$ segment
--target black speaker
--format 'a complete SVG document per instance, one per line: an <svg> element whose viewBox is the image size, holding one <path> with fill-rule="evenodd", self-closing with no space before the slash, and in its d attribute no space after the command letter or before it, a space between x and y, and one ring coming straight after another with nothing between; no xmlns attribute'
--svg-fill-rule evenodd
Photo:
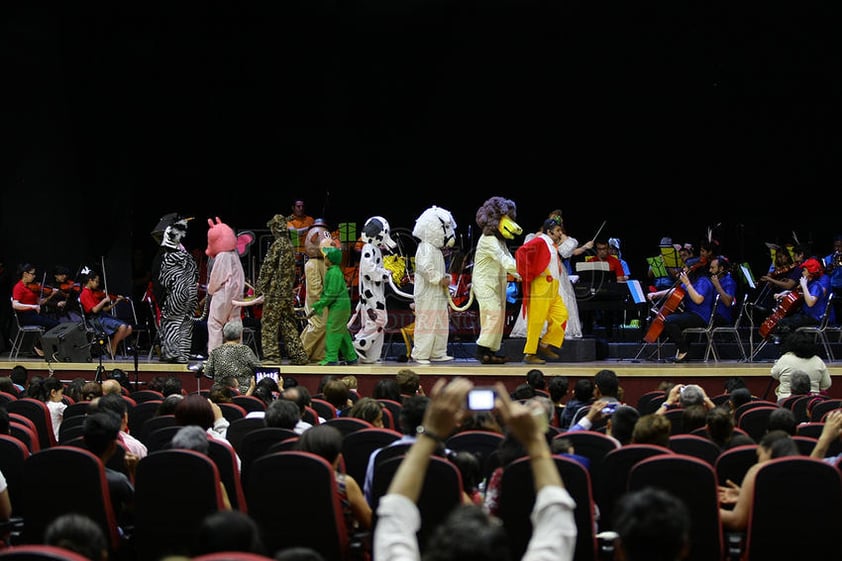
<svg viewBox="0 0 842 561"><path fill-rule="evenodd" d="M92 358L86 330L81 323L65 322L51 329L42 335L41 340L45 356L60 362L91 362Z"/></svg>

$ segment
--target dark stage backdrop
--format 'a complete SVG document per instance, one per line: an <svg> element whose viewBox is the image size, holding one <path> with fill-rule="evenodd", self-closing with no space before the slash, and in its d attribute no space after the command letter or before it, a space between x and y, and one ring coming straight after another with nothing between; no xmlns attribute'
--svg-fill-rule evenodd
<svg viewBox="0 0 842 561"><path fill-rule="evenodd" d="M524 230L533 232L550 209L562 207L569 232L583 242L606 220L603 235L620 237L634 277L640 278L662 235L695 244L715 224L724 252L738 261L750 260L757 274L770 263L764 242L812 241L822 255L841 226L838 221L840 77L838 59L841 38L832 25L835 8L752 6L722 1L693 5L489 0L460 2L440 0L286 0L282 2L148 2L141 5L104 2L4 3L2 9L4 84L3 125L8 145L1 155L0 257L9 269L25 259L47 268L58 262L73 268L105 258L110 291L123 293L141 285L156 247L148 233L162 214L178 211L195 217L187 247L204 249L207 217L217 216L238 229L261 229L273 214L289 212L293 197L304 197L310 213L334 225L383 214L396 227L411 229L415 217L433 203L453 211L465 246L475 242L474 213L487 196L502 195L516 200Z"/></svg>

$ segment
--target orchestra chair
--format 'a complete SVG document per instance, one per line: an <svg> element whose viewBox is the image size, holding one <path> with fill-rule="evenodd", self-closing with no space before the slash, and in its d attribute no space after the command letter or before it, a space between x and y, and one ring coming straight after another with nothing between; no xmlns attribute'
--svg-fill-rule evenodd
<svg viewBox="0 0 842 561"><path fill-rule="evenodd" d="M746 432L756 443L766 434L770 413L780 407L776 406L766 406L756 407L746 410L739 418L737 422L737 426Z"/></svg>
<svg viewBox="0 0 842 561"><path fill-rule="evenodd" d="M226 439L231 443L238 455L241 453L241 442L243 437L249 432L253 430L266 427L265 418L255 417L244 418L231 421L226 433Z"/></svg>
<svg viewBox="0 0 842 561"><path fill-rule="evenodd" d="M338 417L337 416L337 412L335 406L323 399L313 398L311 401L311 406L317 413L321 417L326 420Z"/></svg>
<svg viewBox="0 0 842 561"><path fill-rule="evenodd" d="M526 456L513 461L504 468L500 486L500 518L509 537L511 559L522 559L532 533L531 513L536 497L530 459ZM573 561L594 561L598 558L595 531L595 514L594 501L590 478L587 469L577 461L554 454L553 459L564 483L564 487L575 501L576 507L573 513L577 529L576 543Z"/></svg>
<svg viewBox="0 0 842 561"><path fill-rule="evenodd" d="M39 446L41 450L57 445L56 436L53 430L51 416L45 402L32 398L25 397L6 403L6 409L10 414L16 413L28 418L34 423L38 437Z"/></svg>
<svg viewBox="0 0 842 561"><path fill-rule="evenodd" d="M770 559L836 559L839 554L839 531L842 526L842 473L833 465L814 458L799 456L788 456L767 461L757 471L752 505L746 535L743 559L747 561L766 561Z"/></svg>
<svg viewBox="0 0 842 561"><path fill-rule="evenodd" d="M49 545L32 545L16 545L0 551L0 560L5 561L90 561L87 557L73 551L61 547Z"/></svg>
<svg viewBox="0 0 842 561"><path fill-rule="evenodd" d="M157 415L157 411L162 402L158 400L141 401L132 407L129 407L127 412L128 418L127 424L130 433L142 440L144 423L149 419Z"/></svg>
<svg viewBox="0 0 842 561"><path fill-rule="evenodd" d="M828 329L835 331L842 337L842 328L829 328L829 323L830 317L833 307L834 293L830 292L825 307L818 323L813 326L804 326L798 327L795 331L814 335L814 341L820 343L825 353L825 359L830 362L836 361L827 334Z"/></svg>
<svg viewBox="0 0 842 561"><path fill-rule="evenodd" d="M225 487L232 509L247 513L248 511L241 479L240 462L233 448L218 440L212 437L208 438L209 444L208 455L212 461L216 464L221 480Z"/></svg>
<svg viewBox="0 0 842 561"><path fill-rule="evenodd" d="M715 326L711 329L708 346L705 353L706 358L710 352L713 356L715 361L718 361L718 354L716 348L716 342L717 336L727 335L733 338L739 350L743 362L748 361L748 356L743 345L741 337L741 332L742 324L747 313L748 299L749 295L747 292L743 297L742 301L739 305L736 317L731 325Z"/></svg>
<svg viewBox="0 0 842 561"><path fill-rule="evenodd" d="M266 403L261 399L255 396L249 395L237 395L232 397L232 402L240 406L248 412L258 411L256 412L266 411Z"/></svg>
<svg viewBox="0 0 842 561"><path fill-rule="evenodd" d="M682 330L682 336L688 339L695 336L699 342L703 337L706 345L703 357L703 362L708 362L709 356L713 356L715 362L718 362L718 356L715 348L713 344L713 340L712 333L715 326L715 320L716 316L715 311L718 305L721 296L717 293L715 296L712 309L713 311L706 326L702 327L690 327Z"/></svg>
<svg viewBox="0 0 842 561"><path fill-rule="evenodd" d="M249 431L241 438L237 452L241 461L241 478L244 486L246 485L250 474L250 467L256 459L266 454L269 448L274 444L292 438L298 438L298 433L291 429L264 426Z"/></svg>
<svg viewBox="0 0 842 561"><path fill-rule="evenodd" d="M342 450L345 466L345 472L361 485L365 480L365 476L370 455L375 450L384 447L401 438L401 433L391 429L373 427L347 433L343 438Z"/></svg>
<svg viewBox="0 0 842 561"><path fill-rule="evenodd" d="M90 451L74 446L54 446L30 455L24 463L23 485L25 500L20 506L23 526L20 538L22 544L39 544L44 542L44 534L47 527L54 519L64 514L75 513L86 515L99 525L108 541L112 558L116 559L122 546L122 542L111 500L108 482L102 460ZM62 479L73 483L61 487L61 493L57 496L55 486L48 483L56 478L58 473Z"/></svg>
<svg viewBox="0 0 842 561"><path fill-rule="evenodd" d="M842 407L842 399L835 399L827 399L814 404L810 411L810 422L823 422L825 415L831 411Z"/></svg>
<svg viewBox="0 0 842 561"><path fill-rule="evenodd" d="M14 328L15 332L9 356L12 361L18 361L20 351L24 343L28 338L32 340L33 345L38 341L45 332L45 327L38 325L22 325L19 320L18 313L13 306L13 299L10 300L12 312L15 322Z"/></svg>
<svg viewBox="0 0 842 561"><path fill-rule="evenodd" d="M208 515L224 509L220 475L215 463L207 456L197 451L182 449L170 449L152 452L138 462L135 479L134 522L133 542L137 561L157 561L169 555L189 557L203 520Z"/></svg>
<svg viewBox="0 0 842 561"><path fill-rule="evenodd" d="M595 500L599 507L600 516L599 521L599 531L612 530L614 505L627 490L628 475L632 467L642 460L653 456L674 453L669 449L661 446L649 444L628 444L619 448L609 451L602 460L601 470L603 477L599 486L593 489Z"/></svg>
<svg viewBox="0 0 842 561"><path fill-rule="evenodd" d="M417 504L421 519L421 527L417 534L418 544L422 553L431 534L453 509L462 503L463 490L461 474L458 467L448 459L436 455L430 457L430 462L424 476L423 486ZM404 455L398 455L376 463L372 482L373 516L372 527L376 528L376 513L379 501L387 492L396 472L404 459ZM379 461L383 451L376 457ZM397 446L382 449L388 450Z"/></svg>
<svg viewBox="0 0 842 561"><path fill-rule="evenodd" d="M741 485L744 477L749 468L757 463L757 444L746 444L723 450L717 458L714 467L719 485L726 485L728 480L732 481L738 485Z"/></svg>
<svg viewBox="0 0 842 561"><path fill-rule="evenodd" d="M249 479L244 484L245 495L249 508L249 515L258 525L263 543L268 552L295 546L309 547L319 552L328 561L352 561L352 539L347 532L333 467L325 460L317 455L301 451L286 451L264 455L253 462ZM306 508L306 515L298 508L279 508L280 505L298 505ZM273 481L292 482L288 485L266 484Z"/></svg>
<svg viewBox="0 0 842 561"><path fill-rule="evenodd" d="M718 445L708 438L696 435L686 434L676 434L669 437L669 447L674 453L683 454L702 459L713 467L721 451Z"/></svg>
<svg viewBox="0 0 842 561"><path fill-rule="evenodd" d="M690 540L690 550L686 561L725 561L726 555L725 540L719 513L718 483L716 473L711 465L700 459L681 454L667 454L650 457L640 461L630 471L628 481L628 491L634 491L649 487L664 489L683 501L687 508L691 518Z"/></svg>
<svg viewBox="0 0 842 561"><path fill-rule="evenodd" d="M31 455L27 446L15 437L10 435L0 434L0 471L6 479L10 502L12 506L12 516L17 518L25 499L25 494L23 484L24 467L26 459Z"/></svg>
<svg viewBox="0 0 842 561"><path fill-rule="evenodd" d="M364 429L375 428L371 423L363 419L351 417L335 417L337 418L327 419L325 423L338 429L344 436L353 432Z"/></svg>

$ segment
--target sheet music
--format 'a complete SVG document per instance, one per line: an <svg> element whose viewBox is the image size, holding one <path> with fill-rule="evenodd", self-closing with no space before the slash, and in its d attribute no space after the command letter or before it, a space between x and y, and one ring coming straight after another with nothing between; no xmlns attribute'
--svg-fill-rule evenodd
<svg viewBox="0 0 842 561"><path fill-rule="evenodd" d="M740 269L742 273L744 278L751 289L756 289L756 283L749 265L746 261L745 263L740 264Z"/></svg>
<svg viewBox="0 0 842 561"><path fill-rule="evenodd" d="M638 280L630 279L626 281L630 293L636 305L646 303L646 298L643 290Z"/></svg>

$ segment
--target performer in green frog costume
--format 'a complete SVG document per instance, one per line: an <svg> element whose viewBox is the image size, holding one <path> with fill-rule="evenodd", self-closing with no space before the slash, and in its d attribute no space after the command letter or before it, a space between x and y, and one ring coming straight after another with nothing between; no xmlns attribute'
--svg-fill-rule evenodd
<svg viewBox="0 0 842 561"><path fill-rule="evenodd" d="M347 326L351 313L351 302L346 283L340 264L342 259L342 251L332 246L322 247L327 267L324 279L323 291L319 300L313 304L310 315L320 314L326 307L328 311L326 327L325 356L319 365L338 365L340 353L347 364L357 364L358 356L353 345L353 339Z"/></svg>

